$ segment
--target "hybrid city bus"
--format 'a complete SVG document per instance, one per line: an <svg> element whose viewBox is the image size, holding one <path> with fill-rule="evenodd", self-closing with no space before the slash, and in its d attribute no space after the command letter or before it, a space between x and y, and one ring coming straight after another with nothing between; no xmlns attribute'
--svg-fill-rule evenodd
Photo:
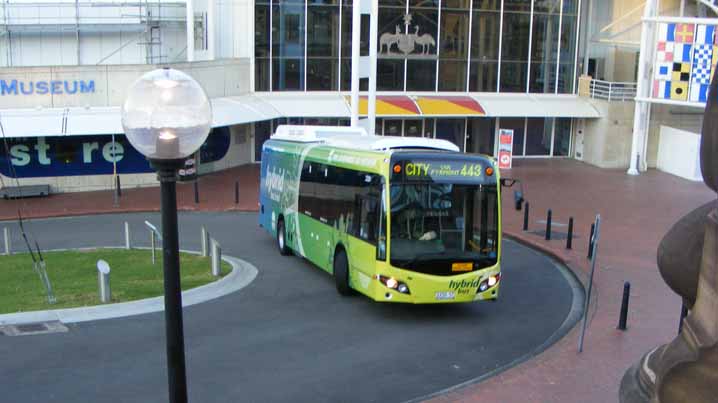
<svg viewBox="0 0 718 403"><path fill-rule="evenodd" d="M356 291L376 301L416 303L439 303L495 300L499 295L501 244L501 210L499 173L494 160L488 156L461 153L453 143L436 139L367 135L363 129L313 126L279 126L275 134L263 144L261 162L260 205L259 224L273 236L281 255L297 254L333 275L339 294L348 295Z"/></svg>

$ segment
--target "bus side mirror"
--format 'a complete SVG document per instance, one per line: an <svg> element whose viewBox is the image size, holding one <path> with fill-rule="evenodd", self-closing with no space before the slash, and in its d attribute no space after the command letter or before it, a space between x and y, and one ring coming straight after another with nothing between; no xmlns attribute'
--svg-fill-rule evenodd
<svg viewBox="0 0 718 403"><path fill-rule="evenodd" d="M523 186L520 180L511 178L502 178L500 181L502 187L513 187L514 184L518 182L521 190L515 190L514 195L515 209L519 211L522 209L523 202L525 201L523 194Z"/></svg>

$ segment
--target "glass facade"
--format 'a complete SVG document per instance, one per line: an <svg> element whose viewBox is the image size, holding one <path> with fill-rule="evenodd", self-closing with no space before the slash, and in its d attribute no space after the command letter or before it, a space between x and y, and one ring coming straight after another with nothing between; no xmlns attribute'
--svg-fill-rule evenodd
<svg viewBox="0 0 718 403"><path fill-rule="evenodd" d="M386 0L379 4L377 86L379 91L417 91L570 93L574 91L578 11L578 0ZM260 0L255 2L255 91L346 91L350 89L351 66L352 0ZM361 54L368 54L368 23L362 23Z"/></svg>

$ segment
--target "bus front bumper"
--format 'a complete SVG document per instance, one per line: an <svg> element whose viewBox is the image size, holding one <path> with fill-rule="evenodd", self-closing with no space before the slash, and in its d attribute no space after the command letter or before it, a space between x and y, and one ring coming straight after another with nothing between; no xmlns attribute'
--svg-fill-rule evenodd
<svg viewBox="0 0 718 403"><path fill-rule="evenodd" d="M484 300L494 300L498 298L501 277L499 266L497 265L492 267L465 274L452 276L435 276L398 269L393 267L384 274L378 274L371 279L371 283L366 290L360 290L377 302L393 302L423 304L452 303L470 302Z"/></svg>

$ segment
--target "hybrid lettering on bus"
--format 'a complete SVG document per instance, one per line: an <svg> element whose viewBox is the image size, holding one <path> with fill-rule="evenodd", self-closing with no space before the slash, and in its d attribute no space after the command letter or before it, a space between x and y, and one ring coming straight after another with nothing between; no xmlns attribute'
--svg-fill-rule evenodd
<svg viewBox="0 0 718 403"><path fill-rule="evenodd" d="M279 252L284 255L296 254L307 259L320 268L334 275L337 290L345 296L357 291L376 301L419 303L465 302L495 299L499 296L501 244L500 178L494 160L487 156L460 153L455 145L443 140L368 135L361 129L341 127L281 126L262 149L259 223L275 238Z"/></svg>

